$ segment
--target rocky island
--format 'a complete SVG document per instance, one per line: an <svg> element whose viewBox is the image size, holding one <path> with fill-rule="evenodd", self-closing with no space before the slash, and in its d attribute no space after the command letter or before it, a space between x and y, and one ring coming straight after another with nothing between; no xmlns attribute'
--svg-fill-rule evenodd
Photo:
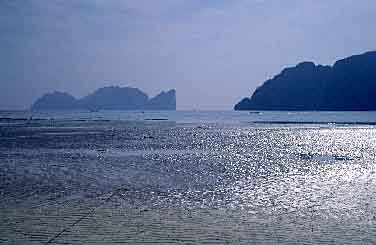
<svg viewBox="0 0 376 245"><path fill-rule="evenodd" d="M71 94L56 91L52 93L47 93L37 100L30 108L35 111L48 110L176 110L176 92L174 89L167 92L162 92L154 98L149 98L147 94L136 88L126 87L110 86L97 89L96 91L80 99L76 99Z"/></svg>
<svg viewBox="0 0 376 245"><path fill-rule="evenodd" d="M362 54L349 57L338 61L332 66L328 66L316 65L311 62L303 62L294 67L285 69L279 74L266 82L255 90L253 94L250 98L245 98L233 107L236 110L294 110L355 111L376 110L376 52L369 52Z"/></svg>

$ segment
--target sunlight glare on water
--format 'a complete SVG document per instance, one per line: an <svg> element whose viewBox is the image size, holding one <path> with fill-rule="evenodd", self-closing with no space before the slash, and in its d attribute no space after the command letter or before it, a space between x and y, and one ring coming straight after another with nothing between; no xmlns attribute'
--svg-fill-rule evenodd
<svg viewBox="0 0 376 245"><path fill-rule="evenodd" d="M1 175L1 237L4 242L35 243L47 241L66 228L71 227L53 240L57 243L89 243L97 241L108 243L122 242L127 243L143 242L162 243L176 242L199 243L209 242L220 243L258 242L275 243L365 243L374 242L376 217L374 194L376 190L375 158L376 130L375 126L323 125L285 125L243 124L239 125L150 123L130 122L103 123L83 122L76 126L66 122L60 125L1 127L0 158L2 162Z"/></svg>

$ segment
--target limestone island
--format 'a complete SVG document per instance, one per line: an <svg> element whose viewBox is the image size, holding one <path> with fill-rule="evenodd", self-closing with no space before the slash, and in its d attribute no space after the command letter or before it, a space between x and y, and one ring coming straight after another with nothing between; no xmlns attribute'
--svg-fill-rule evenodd
<svg viewBox="0 0 376 245"><path fill-rule="evenodd" d="M316 65L311 62L303 62L294 67L285 69L279 74L273 78L265 82L259 87L254 92L250 98L245 98L233 107L236 110L289 110L294 111L298 110L307 111L365 111L376 110L376 51L375 51L349 57L338 61L332 66L328 66Z"/></svg>
<svg viewBox="0 0 376 245"><path fill-rule="evenodd" d="M70 94L63 92L59 92L47 93L37 100L31 107L32 111L55 110L88 110L92 111L103 110L176 110L176 91L173 89L167 92L162 92L153 98L149 98L147 94L136 88L126 87L110 86L97 89L96 91L80 99L76 99Z"/></svg>

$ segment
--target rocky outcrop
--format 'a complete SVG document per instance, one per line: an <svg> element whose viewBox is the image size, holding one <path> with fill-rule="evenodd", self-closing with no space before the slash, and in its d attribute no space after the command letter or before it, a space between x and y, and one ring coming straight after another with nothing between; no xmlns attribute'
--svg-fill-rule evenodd
<svg viewBox="0 0 376 245"><path fill-rule="evenodd" d="M278 75L271 79L266 81L263 85L256 89L251 98L246 98L235 105L235 110L332 110L336 111L341 110L345 111L356 110L376 110L376 52L369 52L364 54L354 56L338 61L332 66L328 66L316 65L311 62L303 62L294 67L285 69Z"/></svg>
<svg viewBox="0 0 376 245"><path fill-rule="evenodd" d="M167 92L165 92L163 91L155 97L150 99L147 104L146 107L146 109L151 110L176 110L176 92L175 90L171 90Z"/></svg>
<svg viewBox="0 0 376 245"><path fill-rule="evenodd" d="M72 110L76 109L93 110L176 110L176 94L175 90L171 90L168 92L163 92L151 99L149 99L148 95L136 88L126 87L111 86L98 89L94 92L78 100L67 93L56 92L47 94L44 95L33 104L31 108L33 110Z"/></svg>
<svg viewBox="0 0 376 245"><path fill-rule="evenodd" d="M124 88L112 86L98 89L91 94L83 98L79 101L80 107L93 110L140 110L144 109L148 101L148 95L136 88L124 87Z"/></svg>
<svg viewBox="0 0 376 245"><path fill-rule="evenodd" d="M45 94L34 103L31 108L33 110L74 110L79 108L78 103L78 101L71 95L67 93L60 92L54 91L56 92Z"/></svg>

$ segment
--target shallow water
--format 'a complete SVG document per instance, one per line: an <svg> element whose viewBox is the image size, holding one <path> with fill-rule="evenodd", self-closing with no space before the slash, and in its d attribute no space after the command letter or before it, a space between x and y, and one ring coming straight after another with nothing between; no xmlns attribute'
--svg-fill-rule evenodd
<svg viewBox="0 0 376 245"><path fill-rule="evenodd" d="M209 243L217 244L232 243L324 243L376 243L376 212L375 205L376 181L375 163L376 157L376 126L370 125L298 124L211 123L124 121L82 121L57 120L0 125L0 194L0 242L12 244L66 243L70 244L99 243Z"/></svg>

